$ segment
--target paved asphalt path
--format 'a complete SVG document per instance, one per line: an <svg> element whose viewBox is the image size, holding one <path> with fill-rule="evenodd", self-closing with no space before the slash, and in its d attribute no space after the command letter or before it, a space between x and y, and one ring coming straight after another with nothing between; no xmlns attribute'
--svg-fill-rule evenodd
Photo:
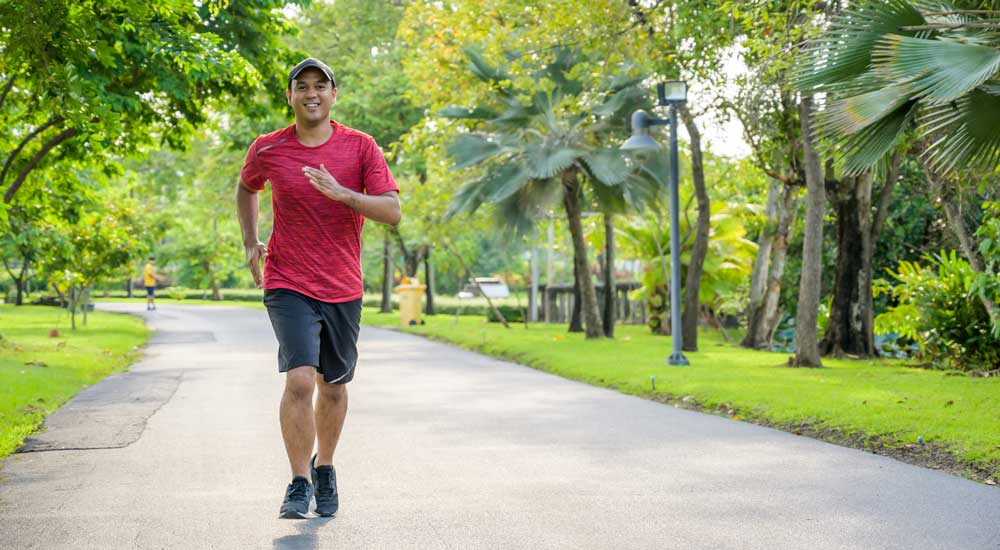
<svg viewBox="0 0 1000 550"><path fill-rule="evenodd" d="M283 381L276 371L276 344L263 310L165 305L148 315L138 303L100 306L144 315L156 332L141 363L82 392L47 421L48 429L0 466L0 548L130 548L551 549L1000 549L1000 490L893 460L723 418L696 413L589 386L393 331L363 328L359 372L350 386L350 411L337 458L342 507L336 518L279 521L276 514L289 477L276 414Z"/></svg>

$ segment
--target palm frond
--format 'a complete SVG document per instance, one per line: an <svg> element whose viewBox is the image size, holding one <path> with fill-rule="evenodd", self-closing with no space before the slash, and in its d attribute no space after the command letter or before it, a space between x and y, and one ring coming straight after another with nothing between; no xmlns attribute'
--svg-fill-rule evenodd
<svg viewBox="0 0 1000 550"><path fill-rule="evenodd" d="M842 14L834 18L828 29L818 38L809 43L800 62L794 69L793 82L797 89L804 91L829 91L837 86L850 81L869 70L873 47L884 34L900 33L900 27L921 25L926 22L918 9L905 0L870 0L858 7L846 9Z"/></svg>
<svg viewBox="0 0 1000 550"><path fill-rule="evenodd" d="M629 169L626 163L624 152L617 148L601 148L583 155L582 159L590 175L597 181L605 185L614 186L624 182L628 177Z"/></svg>
<svg viewBox="0 0 1000 550"><path fill-rule="evenodd" d="M499 228L507 230L511 230L517 235L524 235L528 233L534 224L534 218L529 215L530 210L525 210L517 196L518 195L514 195L504 200L497 203L494 213L494 221Z"/></svg>
<svg viewBox="0 0 1000 550"><path fill-rule="evenodd" d="M918 102L912 100L899 106L894 110L877 121L854 134L840 140L841 152L841 158L845 174L853 176L874 169L890 155L901 137L908 129L913 127L918 107Z"/></svg>
<svg viewBox="0 0 1000 550"><path fill-rule="evenodd" d="M926 156L931 166L942 171L948 171L958 166L970 166L993 167L1000 163L1000 97L977 88L950 104L938 106L928 110L921 120L925 127L941 137L931 145Z"/></svg>
<svg viewBox="0 0 1000 550"><path fill-rule="evenodd" d="M490 137L477 134L466 133L460 135L448 144L448 153L454 161L453 169L459 169L471 166L502 152L504 148L499 141Z"/></svg>
<svg viewBox="0 0 1000 550"><path fill-rule="evenodd" d="M872 58L876 71L894 80L909 80L916 96L925 98L931 104L939 104L955 100L995 76L1000 69L1000 49L973 44L942 40L933 40L888 34L875 45Z"/></svg>
<svg viewBox="0 0 1000 550"><path fill-rule="evenodd" d="M554 131L558 129L558 118L556 115L554 107L558 100L547 93L543 91L537 91L531 98L533 107L536 113L541 116L542 121L550 131Z"/></svg>
<svg viewBox="0 0 1000 550"><path fill-rule="evenodd" d="M645 91L637 87L626 87L612 94L602 103L592 110L594 114L600 116L610 116L620 111L629 101L641 96L647 95Z"/></svg>
<svg viewBox="0 0 1000 550"><path fill-rule="evenodd" d="M498 226L515 229L517 233L524 234L532 227L539 216L561 200L563 188L554 178L544 180L530 180L515 193L497 203L496 213Z"/></svg>
<svg viewBox="0 0 1000 550"><path fill-rule="evenodd" d="M474 213L483 202L481 184L481 180L475 180L464 183L453 195L445 213L444 220L447 221L459 214L469 214Z"/></svg>
<svg viewBox="0 0 1000 550"><path fill-rule="evenodd" d="M600 204L602 209L607 212L619 212L623 211L627 203L622 186L617 186L607 185L597 180L592 180L590 189L592 189L598 204Z"/></svg>
<svg viewBox="0 0 1000 550"><path fill-rule="evenodd" d="M533 178L541 179L554 177L573 164L576 159L586 152L576 148L553 144L540 143L539 145L528 149L526 153L528 169Z"/></svg>
<svg viewBox="0 0 1000 550"><path fill-rule="evenodd" d="M505 103L505 110L498 116L492 122L502 127L513 128L521 128L527 126L530 122L532 118L538 114L537 108L532 104L525 105L515 98L509 98Z"/></svg>
<svg viewBox="0 0 1000 550"><path fill-rule="evenodd" d="M491 109L483 107L476 107L471 109L459 107L448 107L438 111L436 115L447 118L481 120L490 120L498 117L499 113Z"/></svg>
<svg viewBox="0 0 1000 550"><path fill-rule="evenodd" d="M510 75L501 68L493 66L487 62L480 47L474 46L464 46L461 51L470 59L470 71L480 80L487 83L496 84L501 82L510 80ZM503 90L498 87L498 92Z"/></svg>
<svg viewBox="0 0 1000 550"><path fill-rule="evenodd" d="M481 190L481 194L486 202L500 202L520 190L531 178L530 174L518 163L510 162L490 171L479 183Z"/></svg>
<svg viewBox="0 0 1000 550"><path fill-rule="evenodd" d="M547 78L555 84L557 89L561 95L577 95L583 90L583 83L578 79L569 77L573 68L581 62L583 58L578 50L566 47L557 48L555 59L544 66L539 76L543 78Z"/></svg>
<svg viewBox="0 0 1000 550"><path fill-rule="evenodd" d="M821 137L843 136L858 132L869 126L878 122L910 100L910 91L906 84L888 86L861 94L834 100L827 104L825 109L816 115L818 132Z"/></svg>

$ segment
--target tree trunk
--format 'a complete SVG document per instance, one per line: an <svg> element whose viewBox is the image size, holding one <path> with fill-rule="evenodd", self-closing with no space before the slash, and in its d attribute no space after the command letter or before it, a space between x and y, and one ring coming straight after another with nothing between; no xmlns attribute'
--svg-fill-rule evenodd
<svg viewBox="0 0 1000 550"><path fill-rule="evenodd" d="M71 328L74 332L76 329L76 324L75 320L76 316L77 300L77 290L74 285L70 285L69 292L68 308L70 309L71 315Z"/></svg>
<svg viewBox="0 0 1000 550"><path fill-rule="evenodd" d="M765 292L762 321L754 338L762 346L756 349L771 349L771 344L775 330L780 322L783 311L779 306L780 302L782 283L786 261L787 248L791 233L796 223L799 204L795 197L795 187L785 186L784 195L778 215L778 226L772 245L772 259Z"/></svg>
<svg viewBox="0 0 1000 550"><path fill-rule="evenodd" d="M83 326L87 326L88 313L88 309L90 301L90 287L88 286L82 289L82 322Z"/></svg>
<svg viewBox="0 0 1000 550"><path fill-rule="evenodd" d="M383 243L383 266L382 297L380 307L380 313L392 313L392 285L393 281L392 256L392 247L389 235L386 235Z"/></svg>
<svg viewBox="0 0 1000 550"><path fill-rule="evenodd" d="M576 264L574 261L573 272L573 305L571 311L568 332L575 333L584 331L583 326L581 313L582 305L581 291L580 290L581 285Z"/></svg>
<svg viewBox="0 0 1000 550"><path fill-rule="evenodd" d="M604 262L604 307L603 330L606 337L613 339L616 313L616 292L614 274L614 233L613 218L612 214L604 214L605 243Z"/></svg>
<svg viewBox="0 0 1000 550"><path fill-rule="evenodd" d="M426 288L425 293L426 302L425 307L425 314L431 315L435 314L434 301L434 282L433 269L430 260L429 248L424 257L425 279Z"/></svg>
<svg viewBox="0 0 1000 550"><path fill-rule="evenodd" d="M562 182L564 189L564 203L574 247L574 263L577 269L577 276L582 297L582 313L585 325L585 333L587 339L599 338L604 337L596 295L587 257L587 250L581 222L581 210L578 197L580 186L576 169L572 168L562 172Z"/></svg>
<svg viewBox="0 0 1000 550"><path fill-rule="evenodd" d="M872 282L872 244L871 240L872 220L871 200L872 174L868 172L860 176L843 178L840 182L832 201L836 214L837 248L836 273L829 320L820 348L823 355L870 357L875 355L874 342Z"/></svg>
<svg viewBox="0 0 1000 550"><path fill-rule="evenodd" d="M692 179L698 206L698 212L694 245L691 254L686 275L684 289L684 305L681 326L683 338L682 347L683 351L697 351L698 325L701 314L700 301L700 286L710 233L710 201L706 190L699 131L689 110L685 105L680 105L678 109L689 134L692 170Z"/></svg>
<svg viewBox="0 0 1000 550"><path fill-rule="evenodd" d="M946 199L941 201L946 217L946 224L952 231L958 239L962 253L974 271L982 274L985 270L984 261L980 254L975 242L967 230L961 211L954 201ZM940 197L944 195L944 190L945 181L944 176L935 173L924 162L923 167L929 183L934 191L933 195ZM994 318L995 304L983 294L978 293L979 298L990 318Z"/></svg>
<svg viewBox="0 0 1000 550"><path fill-rule="evenodd" d="M554 279L554 216L550 216L547 231L547 246L546 269L546 286L543 301L543 319L546 323L551 322L551 318L554 308L553 304L549 304L550 300L554 300L555 295L551 288L555 284Z"/></svg>
<svg viewBox="0 0 1000 550"><path fill-rule="evenodd" d="M741 343L742 347L754 349L763 349L759 340L756 336L760 331L760 327L764 321L764 298L767 287L770 268L770 259L772 247L778 223L778 203L781 190L781 183L775 179L770 179L768 197L765 212L766 223L758 239L758 251L751 276L749 303L747 311L747 331L745 337Z"/></svg>
<svg viewBox="0 0 1000 550"><path fill-rule="evenodd" d="M15 281L16 285L16 300L15 304L19 306L23 305L23 296L26 279L26 273L30 262L30 258L26 257L23 261L21 268L20 275Z"/></svg>
<svg viewBox="0 0 1000 550"><path fill-rule="evenodd" d="M22 260L19 274L15 275L5 257L0 258L4 267L8 274L14 282L16 287L16 298L15 305L19 306L23 304L23 296L26 279L26 273L31 260L31 254L26 254Z"/></svg>
<svg viewBox="0 0 1000 550"><path fill-rule="evenodd" d="M25 288L32 258L32 254L25 255L22 265L21 271L17 283L17 290L16 305L23 305L23 292Z"/></svg>
<svg viewBox="0 0 1000 550"><path fill-rule="evenodd" d="M801 274L796 322L796 354L791 363L795 366L814 367L822 367L817 337L818 309L820 299L822 278L823 220L825 201L825 187L820 159L816 147L816 141L811 118L813 114L813 100L811 95L803 95L799 107L807 191L807 207L805 224Z"/></svg>
<svg viewBox="0 0 1000 550"><path fill-rule="evenodd" d="M210 260L202 260L202 266L210 282L211 295L211 299L215 301L221 301L222 299L220 283L217 277L216 277Z"/></svg>

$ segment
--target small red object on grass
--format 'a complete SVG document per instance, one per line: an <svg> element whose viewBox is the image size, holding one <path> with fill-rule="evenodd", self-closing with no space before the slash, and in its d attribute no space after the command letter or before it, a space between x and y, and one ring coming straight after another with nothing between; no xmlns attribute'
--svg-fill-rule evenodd
<svg viewBox="0 0 1000 550"><path fill-rule="evenodd" d="M59 337L59 333L58 329L51 329L48 334L49 337L55 338Z"/></svg>

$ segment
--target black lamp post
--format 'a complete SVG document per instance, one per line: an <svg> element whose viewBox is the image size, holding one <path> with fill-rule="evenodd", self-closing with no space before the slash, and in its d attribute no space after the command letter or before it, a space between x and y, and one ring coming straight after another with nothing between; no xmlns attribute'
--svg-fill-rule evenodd
<svg viewBox="0 0 1000 550"><path fill-rule="evenodd" d="M687 83L682 81L669 81L658 84L658 106L669 106L669 119L653 119L643 110L635 111L632 116L633 135L620 147L626 150L640 150L659 149L659 144L651 137L649 127L670 124L669 174L669 183L671 238L671 285L670 292L672 337L673 351L668 360L667 364L682 366L691 364L682 352L682 334L680 304L680 255L678 191L679 181L677 131L677 105L685 103L687 99Z"/></svg>

